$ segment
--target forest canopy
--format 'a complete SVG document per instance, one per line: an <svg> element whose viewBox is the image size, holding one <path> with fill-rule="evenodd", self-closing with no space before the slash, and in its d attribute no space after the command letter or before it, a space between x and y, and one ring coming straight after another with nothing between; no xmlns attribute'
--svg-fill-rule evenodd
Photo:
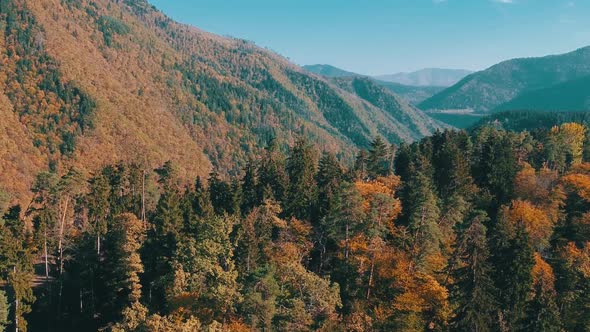
<svg viewBox="0 0 590 332"><path fill-rule="evenodd" d="M260 156L252 156L238 177L225 178L214 170L207 179L196 178L189 186L180 181L176 164L169 162L154 170L132 163L120 163L99 169L88 177L73 168L61 175L51 171L40 173L31 189L33 201L5 207L0 228L0 325L25 330L74 331L100 330L115 331L285 331L584 331L590 324L590 147L587 127L578 123L566 123L550 128L515 133L485 125L471 132L444 130L413 144L389 145L378 136L367 150L360 150L354 165L346 165L301 137L286 152L273 140Z"/></svg>

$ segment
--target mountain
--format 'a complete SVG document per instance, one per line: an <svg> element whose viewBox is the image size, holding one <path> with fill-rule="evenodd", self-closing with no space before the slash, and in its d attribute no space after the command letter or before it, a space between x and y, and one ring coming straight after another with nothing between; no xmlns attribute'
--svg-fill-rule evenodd
<svg viewBox="0 0 590 332"><path fill-rule="evenodd" d="M413 72L405 73L400 73L388 75L383 75L375 76L375 78L382 81L399 83L400 84L414 86L433 86L448 87L458 82L468 75L472 73L472 71L459 69L450 69L428 68Z"/></svg>
<svg viewBox="0 0 590 332"><path fill-rule="evenodd" d="M408 101L394 93L374 80L367 77L343 77L333 79L334 83L343 89L357 96L371 105L386 112L392 117L398 120L402 126L397 128L383 129L384 130L393 130L392 134L407 131L407 136L414 132L425 133L432 132L441 127L440 123L426 115L415 107L411 105Z"/></svg>
<svg viewBox="0 0 590 332"><path fill-rule="evenodd" d="M415 86L405 85L397 83L375 80L378 84L401 96L408 101L414 105L418 105L418 104L436 94L444 89L444 87L436 86Z"/></svg>
<svg viewBox="0 0 590 332"><path fill-rule="evenodd" d="M428 126L396 118L392 111L382 109L318 76L309 74L280 56L243 40L224 38L173 21L143 0L0 0L0 117L0 190L17 195L28 191L37 173L47 169L60 173L74 167L84 173L91 172L99 167L120 161L141 163L145 167L154 167L169 159L177 164L181 178L187 182L216 170L224 174L238 174L249 156L257 155L274 137L283 148L302 135L345 160L352 160L358 147L367 147L374 137L380 135L391 143L416 140L443 126L429 120ZM417 116L411 118L421 122L427 119L419 110L411 109Z"/></svg>
<svg viewBox="0 0 590 332"><path fill-rule="evenodd" d="M374 82L386 88L392 92L399 95L411 103L415 105L443 90L445 87L431 86L415 86L405 85L393 82L385 81L374 79ZM342 69L329 65L321 65L311 65L303 66L302 68L307 71L315 74L329 78L356 77L368 77L368 76L346 71Z"/></svg>
<svg viewBox="0 0 590 332"><path fill-rule="evenodd" d="M490 114L484 117L470 128L470 132L484 127L489 126L501 129L518 132L523 131L527 131L531 132L540 129L549 130L555 126L559 126L565 123L578 123L590 127L590 112L571 112L539 111L504 111Z"/></svg>
<svg viewBox="0 0 590 332"><path fill-rule="evenodd" d="M360 76L364 76L359 74L358 74L341 69L330 65L324 64L317 64L313 65L305 65L301 67L308 72L327 77L339 77Z"/></svg>
<svg viewBox="0 0 590 332"><path fill-rule="evenodd" d="M422 109L471 109L481 113L491 111L524 93L536 90L550 88L565 82L582 78L590 74L590 47L585 47L569 53L536 58L524 58L505 61L480 72L469 75L458 83L426 100L418 106Z"/></svg>
<svg viewBox="0 0 590 332"><path fill-rule="evenodd" d="M508 102L497 107L494 111L521 110L550 111L590 111L590 76L580 78L568 81L546 88L525 92Z"/></svg>

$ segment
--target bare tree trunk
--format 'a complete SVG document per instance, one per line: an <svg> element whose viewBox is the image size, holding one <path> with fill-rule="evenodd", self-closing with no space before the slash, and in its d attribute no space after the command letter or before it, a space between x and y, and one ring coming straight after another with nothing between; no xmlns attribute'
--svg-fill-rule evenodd
<svg viewBox="0 0 590 332"><path fill-rule="evenodd" d="M372 255L371 262L371 266L369 278L368 283L367 293L366 298L367 302L369 300L372 286L374 275L374 255Z"/></svg>
<svg viewBox="0 0 590 332"><path fill-rule="evenodd" d="M101 245L100 236L100 232L97 232L97 256L100 261L100 251Z"/></svg>
<svg viewBox="0 0 590 332"><path fill-rule="evenodd" d="M47 239L47 226L46 224L44 231L44 253L45 271L45 275L46 283L49 279L49 275L48 260Z"/></svg>
<svg viewBox="0 0 590 332"><path fill-rule="evenodd" d="M144 168L142 175L142 199L141 197L142 205L141 217L143 224L144 222L144 228L147 229L146 217L145 208L145 183L146 173Z"/></svg>
<svg viewBox="0 0 590 332"><path fill-rule="evenodd" d="M18 325L19 327L19 319L18 315L19 305L19 300L15 293L15 309L14 313L15 319L15 331L18 332L19 330ZM16 277L16 266L14 266L13 269L14 277ZM14 286L13 287L14 289Z"/></svg>
<svg viewBox="0 0 590 332"><path fill-rule="evenodd" d="M65 221L67 213L67 210L69 202L69 197L66 198L66 199L64 208L60 224L59 237L58 248L60 264L60 276L62 275L63 271L63 237L65 225Z"/></svg>
<svg viewBox="0 0 590 332"><path fill-rule="evenodd" d="M346 226L345 243L345 259L348 260L349 252L349 225L347 222Z"/></svg>

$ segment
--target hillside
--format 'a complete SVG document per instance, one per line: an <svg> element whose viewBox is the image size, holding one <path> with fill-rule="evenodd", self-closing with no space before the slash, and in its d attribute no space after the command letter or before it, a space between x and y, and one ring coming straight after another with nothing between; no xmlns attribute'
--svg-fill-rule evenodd
<svg viewBox="0 0 590 332"><path fill-rule="evenodd" d="M497 107L494 111L519 110L556 111L586 111L590 110L590 75L582 78L577 79L558 84L550 87L522 93L512 100Z"/></svg>
<svg viewBox="0 0 590 332"><path fill-rule="evenodd" d="M451 69L429 68L407 73L399 73L387 75L381 75L375 76L375 78L382 81L398 83L400 84L414 86L437 86L448 87L458 82L468 75L472 73L472 71L460 69Z"/></svg>
<svg viewBox="0 0 590 332"><path fill-rule="evenodd" d="M418 106L422 109L472 109L478 112L485 112L490 111L526 92L547 88L568 81L590 75L590 46L566 54L549 56L537 58L526 58L509 60L493 66L483 71L472 74L468 76L455 85L439 93L423 102Z"/></svg>
<svg viewBox="0 0 590 332"><path fill-rule="evenodd" d="M347 71L330 65L324 64L316 64L314 65L306 65L302 66L303 69L309 72L326 77L343 77L358 76L362 76L362 75Z"/></svg>
<svg viewBox="0 0 590 332"><path fill-rule="evenodd" d="M399 120L404 127L397 128L393 133L400 132L407 130L409 135L412 132L417 132L425 135L430 132L436 131L440 127L439 123L413 106L407 101L400 97L370 78L357 77L347 78L336 78L332 81L343 89L357 96L374 107L384 110L392 117Z"/></svg>
<svg viewBox="0 0 590 332"><path fill-rule="evenodd" d="M566 112L544 111L507 111L494 113L484 117L469 129L472 130L488 126L492 126L496 128L517 132L522 131L532 131L542 129L547 130L553 127L572 122L579 123L589 127L590 123L590 112Z"/></svg>
<svg viewBox="0 0 590 332"><path fill-rule="evenodd" d="M407 101L414 105L419 103L439 92L444 89L444 87L434 86L412 86L383 80L373 79L373 82L386 88L392 92L402 97ZM308 65L301 67L307 71L322 76L333 79L334 78L354 77L369 78L368 76L346 71L342 69L329 65Z"/></svg>
<svg viewBox="0 0 590 332"><path fill-rule="evenodd" d="M241 170L248 156L257 154L273 137L284 147L301 134L320 144L322 149L336 153L345 160L350 160L358 147L367 147L373 137L382 135L391 142L412 141L431 132L412 130L418 126L403 124L388 112L373 106L322 78L308 74L282 57L242 40L224 38L172 21L143 0L134 1L94 0L0 0L1 49L0 86L0 111L7 121L1 124L2 156L0 183L1 189L17 195L29 188L36 172L49 168L60 173L72 166L87 172L104 165L122 160L139 163L149 168L171 159L177 164L184 180L206 175L215 167L222 173L233 174Z"/></svg>

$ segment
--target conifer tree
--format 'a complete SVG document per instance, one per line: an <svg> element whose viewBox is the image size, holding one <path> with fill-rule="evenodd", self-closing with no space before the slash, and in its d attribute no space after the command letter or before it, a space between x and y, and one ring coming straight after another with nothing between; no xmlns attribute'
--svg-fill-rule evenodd
<svg viewBox="0 0 590 332"><path fill-rule="evenodd" d="M317 193L316 183L314 177L316 173L315 167L315 154L312 147L307 140L303 138L299 138L292 149L286 164L286 169L289 179L289 183L287 197L284 204L285 208L285 214L290 217L294 217L303 220L310 220L313 212L313 208Z"/></svg>
<svg viewBox="0 0 590 332"><path fill-rule="evenodd" d="M281 152L277 141L273 139L269 144L262 158L257 172L258 184L258 197L262 202L266 199L272 199L278 202L283 202L288 186L288 177L285 170L285 155ZM272 194L271 198L266 194Z"/></svg>
<svg viewBox="0 0 590 332"><path fill-rule="evenodd" d="M498 294L497 298L499 306L502 311L502 323L512 329L521 329L523 325L523 321L526 313L528 296L532 286L532 278L531 273L534 263L533 251L527 234L523 226L518 224L512 225L501 215L500 219L494 227L491 239L492 257L492 261L494 268L494 279Z"/></svg>
<svg viewBox="0 0 590 332"><path fill-rule="evenodd" d="M106 282L109 295L105 297L111 305L111 312L116 316L122 314L123 309L139 301L141 297L141 289L140 276L144 271L144 267L139 252L145 237L145 231L144 226L140 220L133 214L127 213L119 215L114 218L112 230L108 233L108 247L105 260L107 273Z"/></svg>
<svg viewBox="0 0 590 332"><path fill-rule="evenodd" d="M454 268L453 275L455 284L453 285L452 298L457 307L455 316L452 323L453 330L460 331L493 331L497 309L495 297L496 293L492 277L492 267L489 261L490 255L487 243L485 223L489 222L486 213L482 211L475 211L459 233L456 246L455 258L453 262Z"/></svg>
<svg viewBox="0 0 590 332"><path fill-rule="evenodd" d="M367 173L370 178L375 179L380 176L386 176L389 174L390 162L389 157L388 148L386 144L381 137L377 136L371 143L369 150L367 161Z"/></svg>
<svg viewBox="0 0 590 332"><path fill-rule="evenodd" d="M260 201L257 190L258 183L256 176L256 170L253 159L249 159L245 169L245 173L242 179L242 185L241 183L243 199L241 206L241 211L243 215L247 215Z"/></svg>

